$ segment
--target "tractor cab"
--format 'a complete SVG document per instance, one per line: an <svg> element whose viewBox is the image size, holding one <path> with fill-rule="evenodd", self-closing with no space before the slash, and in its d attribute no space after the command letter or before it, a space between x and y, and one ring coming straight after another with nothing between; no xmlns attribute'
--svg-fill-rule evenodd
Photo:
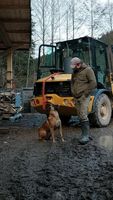
<svg viewBox="0 0 113 200"><path fill-rule="evenodd" d="M56 43L56 45L55 46L51 45L41 45L39 49L38 68L37 77L38 79L42 77L44 77L58 71L61 72L68 74L68 73L72 73L72 69L70 67L70 62L73 57L78 57L84 61L82 62L84 62L92 67L95 73L99 87L105 87L109 84L108 77L109 71L111 71L109 64L109 59L107 53L108 46L104 43L102 42L86 36L87 37L83 37L76 39L70 40Z"/></svg>

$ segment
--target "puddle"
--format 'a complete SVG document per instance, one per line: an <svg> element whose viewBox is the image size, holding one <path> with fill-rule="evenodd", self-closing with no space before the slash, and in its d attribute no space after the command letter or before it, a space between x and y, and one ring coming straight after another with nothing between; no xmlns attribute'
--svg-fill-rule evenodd
<svg viewBox="0 0 113 200"><path fill-rule="evenodd" d="M113 150L113 136L112 136L106 135L108 136L102 136L99 138L99 142L100 146L107 148L109 150Z"/></svg>

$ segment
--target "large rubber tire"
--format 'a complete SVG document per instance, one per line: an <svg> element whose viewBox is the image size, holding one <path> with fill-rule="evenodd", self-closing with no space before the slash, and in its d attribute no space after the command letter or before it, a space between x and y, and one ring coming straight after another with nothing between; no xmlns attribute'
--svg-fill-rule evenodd
<svg viewBox="0 0 113 200"><path fill-rule="evenodd" d="M89 120L93 126L101 127L105 127L106 126L110 123L112 112L111 102L109 98L106 94L102 94L97 98L95 106L95 112L93 114L89 115Z"/></svg>

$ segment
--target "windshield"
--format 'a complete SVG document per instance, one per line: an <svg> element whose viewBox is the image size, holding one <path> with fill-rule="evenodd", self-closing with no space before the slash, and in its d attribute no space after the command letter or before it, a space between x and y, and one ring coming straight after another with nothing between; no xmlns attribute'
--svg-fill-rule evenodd
<svg viewBox="0 0 113 200"><path fill-rule="evenodd" d="M91 65L92 65L91 52L91 48L90 44L88 40L86 41L82 41L81 39L77 40L76 39L74 40L67 41L65 42L57 43L56 58L57 64L56 62L57 67L63 69L66 73L70 73L72 72L69 66L70 66L70 62L73 57L78 57L86 63L86 64Z"/></svg>
<svg viewBox="0 0 113 200"><path fill-rule="evenodd" d="M51 72L51 70L56 68L55 62L56 63L55 48L56 48L55 46L47 45L41 45L39 49L38 65L38 77L40 77L40 78L51 74L50 70Z"/></svg>

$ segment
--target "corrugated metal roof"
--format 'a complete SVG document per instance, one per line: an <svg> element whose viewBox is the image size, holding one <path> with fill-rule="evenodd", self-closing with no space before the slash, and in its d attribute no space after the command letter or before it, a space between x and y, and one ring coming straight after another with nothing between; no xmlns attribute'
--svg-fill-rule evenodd
<svg viewBox="0 0 113 200"><path fill-rule="evenodd" d="M30 0L1 0L0 3L0 50L4 50L9 48L20 49L29 49L31 41L31 4Z"/></svg>

